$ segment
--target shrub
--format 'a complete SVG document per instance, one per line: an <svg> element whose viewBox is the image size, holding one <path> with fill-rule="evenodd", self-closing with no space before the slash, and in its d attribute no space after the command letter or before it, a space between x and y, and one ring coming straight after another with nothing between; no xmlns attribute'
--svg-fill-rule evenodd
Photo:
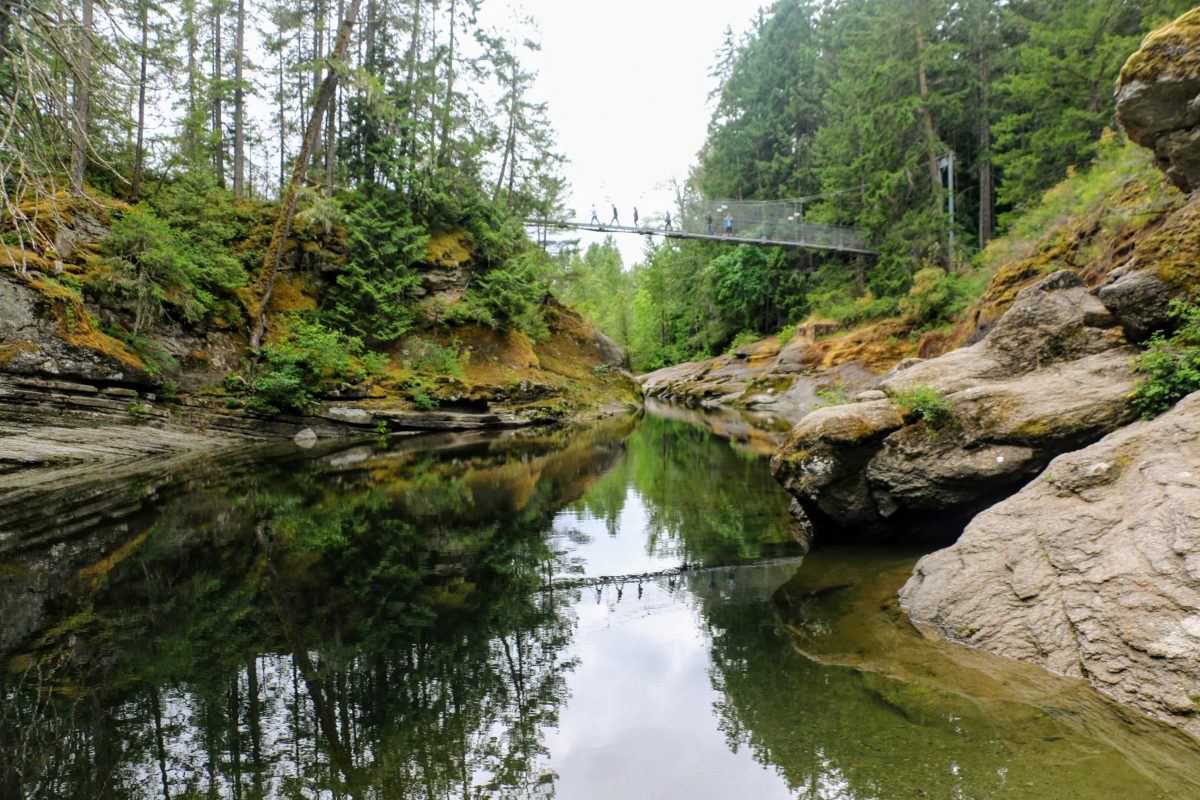
<svg viewBox="0 0 1200 800"><path fill-rule="evenodd" d="M1181 325L1169 336L1159 332L1152 337L1146 351L1139 357L1136 368L1145 375L1129 398L1133 406L1144 418L1152 418L1164 412L1185 396L1200 389L1200 305L1176 301L1172 308L1172 315Z"/></svg>
<svg viewBox="0 0 1200 800"><path fill-rule="evenodd" d="M175 305L188 321L199 320L205 308L202 299L194 295L190 274L195 270L181 236L164 220L147 207L139 205L116 221L102 247L104 275L97 284L101 292L130 302L134 316L132 333L135 337L145 328L161 318L167 305Z"/></svg>
<svg viewBox="0 0 1200 800"><path fill-rule="evenodd" d="M948 400L938 390L922 385L912 385L898 391L890 397L891 403L904 410L906 419L919 419L932 429L939 429L950 423L953 418L953 410Z"/></svg>
<svg viewBox="0 0 1200 800"><path fill-rule="evenodd" d="M458 377L463 377L465 366L469 358L469 352L455 346L444 346L432 341L416 340L407 344L403 350L402 355L408 367L416 371Z"/></svg>
<svg viewBox="0 0 1200 800"><path fill-rule="evenodd" d="M844 385L840 381L832 386L824 387L817 390L817 395L820 401L813 407L820 408L844 405L852 402L852 398Z"/></svg>
<svg viewBox="0 0 1200 800"><path fill-rule="evenodd" d="M448 323L475 322L499 329L517 328L536 341L544 339L550 334L542 312L542 303L547 291L544 275L546 266L539 254L531 252L507 260L502 266L494 268L476 277L474 283L461 300L449 309L445 318Z"/></svg>
<svg viewBox="0 0 1200 800"><path fill-rule="evenodd" d="M348 217L348 260L336 278L335 284L324 296L324 315L327 321L367 341L377 344L388 344L399 340L417 324L419 309L415 294L421 283L420 274L412 267L423 258L428 237L423 227L412 220L408 204L400 192L382 192L377 196L359 205Z"/></svg>
<svg viewBox="0 0 1200 800"><path fill-rule="evenodd" d="M262 352L263 367L251 386L256 396L250 401L253 407L269 413L289 412L306 413L323 390L334 384L342 383L357 384L378 373L382 367L382 358L366 350L360 339L325 327L318 322L295 315L288 324L288 336L282 342L265 347Z"/></svg>
<svg viewBox="0 0 1200 800"><path fill-rule="evenodd" d="M731 353L741 347L755 342L761 339L761 336L753 331L747 330L743 330L736 334L731 341L726 351Z"/></svg>
<svg viewBox="0 0 1200 800"><path fill-rule="evenodd" d="M140 204L115 221L109 234L102 244L103 268L94 286L99 292L130 303L134 318L131 333L135 336L173 308L189 323L199 322L212 312L220 297L229 297L246 282L246 273L239 262L229 254L229 237L237 234L237 227L219 225L196 209L197 217L188 216L188 206L178 211L160 211L146 204ZM167 209L176 209L178 204L172 204Z"/></svg>
<svg viewBox="0 0 1200 800"><path fill-rule="evenodd" d="M965 305L966 299L958 276L936 267L926 267L916 273L908 293L899 300L899 309L906 321L917 327L923 327L947 319Z"/></svg>

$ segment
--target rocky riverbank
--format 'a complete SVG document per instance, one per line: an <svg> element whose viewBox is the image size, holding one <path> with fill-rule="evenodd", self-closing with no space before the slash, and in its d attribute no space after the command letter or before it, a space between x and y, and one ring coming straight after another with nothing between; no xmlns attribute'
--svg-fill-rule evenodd
<svg viewBox="0 0 1200 800"><path fill-rule="evenodd" d="M1158 419L1137 421L1131 402L1140 343L1178 324L1169 313L1173 303L1195 301L1200 282L1200 198L1192 196L1083 271L1061 270L1020 291L1011 306L977 343L930 360L901 362L861 402L816 410L796 424L772 462L775 474L796 499L793 510L822 537L874 535L903 539L916 519L944 519L947 512L977 514L954 545L921 559L900 594L903 607L924 632L1080 679L1122 702L1200 737L1200 487L1200 393L1190 394ZM1118 113L1132 140L1152 148L1172 184L1190 193L1200 185L1200 141L1195 110L1200 93L1200 9L1152 34L1127 64L1117 88Z"/></svg>

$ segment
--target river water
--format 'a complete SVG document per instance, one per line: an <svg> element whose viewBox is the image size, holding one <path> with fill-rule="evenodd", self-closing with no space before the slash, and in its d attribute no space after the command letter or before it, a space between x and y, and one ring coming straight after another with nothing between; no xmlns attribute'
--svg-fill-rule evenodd
<svg viewBox="0 0 1200 800"><path fill-rule="evenodd" d="M924 637L907 623L893 596L920 553L885 549L824 547L805 556L792 538L786 496L769 475L762 442L753 437L723 438L684 414L616 418L585 429L386 440L306 452L247 452L148 474L105 476L46 495L46 523L24 536L0 536L0 798L704 798L1122 800L1200 797L1200 748L1192 740L1108 702L1081 683Z"/></svg>

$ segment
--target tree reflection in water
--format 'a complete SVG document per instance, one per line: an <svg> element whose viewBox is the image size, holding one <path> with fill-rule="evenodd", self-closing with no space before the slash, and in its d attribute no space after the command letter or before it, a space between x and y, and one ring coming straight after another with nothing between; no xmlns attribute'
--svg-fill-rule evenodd
<svg viewBox="0 0 1200 800"><path fill-rule="evenodd" d="M663 798L733 793L751 783L766 795L821 800L907 800L914 797L1134 800L1200 796L1200 760L1194 743L1105 701L1084 685L918 635L895 606L895 593L916 555L831 547L791 560L786 497L771 480L764 462L683 421L623 418L586 429L447 439L432 451L405 439L384 448L358 445L307 459L189 472L151 502L145 485L113 484L86 507L99 521L81 535L41 538L0 565L0 700L0 798L356 798L371 799L594 797L598 779ZM611 581L592 557L602 550L611 563L664 564L670 575ZM580 588L548 588L576 559L593 560ZM45 581L66 560L71 580Z"/></svg>
<svg viewBox="0 0 1200 800"><path fill-rule="evenodd" d="M547 768L542 732L556 722L573 662L563 654L573 632L573 592L537 590L553 566L545 535L554 512L576 499L619 458L636 419L622 419L592 429L495 440L434 453L362 450L247 472L221 484L197 487L156 510L146 529L130 531L128 547L78 577L55 599L50 626L5 664L0 725L3 796L16 798L233 797L552 797L555 776Z"/></svg>

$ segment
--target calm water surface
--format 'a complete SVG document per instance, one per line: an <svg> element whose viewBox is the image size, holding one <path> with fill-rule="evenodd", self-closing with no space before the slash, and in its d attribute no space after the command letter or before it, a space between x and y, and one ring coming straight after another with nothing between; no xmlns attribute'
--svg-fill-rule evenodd
<svg viewBox="0 0 1200 800"><path fill-rule="evenodd" d="M188 466L62 486L40 498L0 493L0 798L698 798L1139 800L1200 797L1200 750L1193 741L1107 702L1081 684L923 637L906 622L893 597L920 553L827 547L803 557L791 537L786 496L771 479L760 447L744 435L736 445L682 415L619 419L572 431L394 440L309 453L242 453ZM29 508L45 508L42 522L32 523Z"/></svg>

